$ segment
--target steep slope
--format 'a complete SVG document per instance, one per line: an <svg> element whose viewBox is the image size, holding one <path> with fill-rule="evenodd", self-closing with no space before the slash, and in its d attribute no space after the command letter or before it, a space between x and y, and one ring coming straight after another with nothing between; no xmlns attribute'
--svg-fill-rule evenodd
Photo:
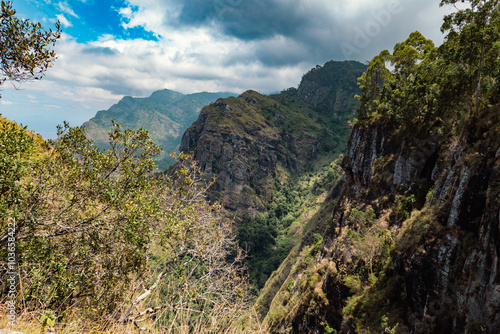
<svg viewBox="0 0 500 334"><path fill-rule="evenodd" d="M157 161L160 169L165 169L174 162L169 156L169 152L176 149L180 143L182 134L197 118L202 107L214 101L218 98L230 96L230 93L198 93L185 95L166 89L154 92L149 98L134 98L127 96L107 110L99 111L94 118L84 123L86 129L87 137L94 140L97 146L104 148L108 146L108 133L114 120L125 128L135 130L142 128L149 130L151 136L157 144L163 147L163 151Z"/></svg>
<svg viewBox="0 0 500 334"><path fill-rule="evenodd" d="M363 63L347 62L332 62L317 67L304 75L298 89L290 88L278 94L265 96L253 91L248 91L236 98L221 99L203 109L198 119L184 134L180 150L192 153L209 177L215 176L215 182L209 193L210 200L220 200L238 225L238 236L241 246L248 250L247 264L251 281L256 291L260 290L268 279L301 237L302 233L311 234L303 225L326 197L325 188L330 189L328 182L336 177L338 163L332 163L344 149L346 139L351 129L349 122L353 119L358 102L353 98L359 91L355 81L367 67ZM329 79L340 77L334 85Z"/></svg>
<svg viewBox="0 0 500 334"><path fill-rule="evenodd" d="M325 220L329 221L319 252L311 243L302 246L302 256L292 261L283 285L273 300L267 319L273 326L273 332L282 332L281 328L293 328L292 332L323 333L329 328L345 332L359 332L378 331L396 327L398 333L497 333L500 326L499 234L500 220L500 106L483 112L480 119L473 119L461 135L444 136L435 129L412 136L394 136L394 127L381 121L370 124L357 124L350 137L342 164L348 178L341 197L333 202L331 195L317 215L320 222L312 220L309 224L319 224Z"/></svg>
<svg viewBox="0 0 500 334"><path fill-rule="evenodd" d="M393 53L385 50L373 59L359 81L361 90L359 116L348 140L341 165L346 176L340 195L332 191L316 214L308 221L309 230L322 229L321 238L310 239L306 235L267 284L258 302L273 333L498 333L500 329L500 138L500 67L497 61L500 50L487 43L500 38L500 8L496 2L471 3L472 9L462 10L445 18L444 30L450 30L444 44L438 48L418 32L412 33L406 41L396 44ZM476 28L480 16L487 28L488 39L470 39L470 32ZM479 53L479 58L466 58ZM463 58L469 61L465 67Z"/></svg>
<svg viewBox="0 0 500 334"><path fill-rule="evenodd" d="M353 97L359 93L359 88L353 82L353 78L366 70L366 65L356 62L340 62L330 61L322 66L318 66L304 75L298 89L298 95L314 109L318 112L331 115L333 119L338 119L344 117L347 110L354 110L358 106L357 102Z"/></svg>
<svg viewBox="0 0 500 334"><path fill-rule="evenodd" d="M180 149L185 152L193 151L195 159L201 162L204 170L217 179L211 190L210 198L222 201L227 209L234 213L237 220L241 221L267 210L267 206L273 199L276 176L284 171L299 174L312 169L314 162L326 156L331 156L342 151L345 140L350 130L347 121L353 118L355 110L356 79L367 67L357 62L329 62L323 67L319 66L304 76L298 89L291 88L277 95L265 96L253 91L248 91L236 98L221 99L202 110L198 119L184 134ZM334 86L325 78L339 78Z"/></svg>

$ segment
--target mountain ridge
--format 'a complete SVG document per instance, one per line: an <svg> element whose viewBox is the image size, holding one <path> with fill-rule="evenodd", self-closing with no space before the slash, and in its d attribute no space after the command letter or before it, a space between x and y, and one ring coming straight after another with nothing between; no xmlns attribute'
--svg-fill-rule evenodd
<svg viewBox="0 0 500 334"><path fill-rule="evenodd" d="M86 128L87 137L94 140L97 147L108 148L108 133L112 126L112 119L125 128L135 130L142 128L147 129L156 143L162 147L163 151L157 159L160 170L165 169L175 162L168 153L177 149L184 131L195 121L201 108L220 97L228 97L233 93L214 93L204 92L189 94L183 94L172 90L164 89L152 93L149 97L137 98L126 96L107 110L98 111L94 117L82 125Z"/></svg>

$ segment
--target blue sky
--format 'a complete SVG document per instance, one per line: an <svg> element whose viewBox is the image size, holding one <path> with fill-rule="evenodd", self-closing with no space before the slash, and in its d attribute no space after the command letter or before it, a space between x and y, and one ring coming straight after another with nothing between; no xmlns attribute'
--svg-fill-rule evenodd
<svg viewBox="0 0 500 334"><path fill-rule="evenodd" d="M184 93L226 91L237 93L252 89L265 93L273 92L298 85L303 74L311 68L328 61L352 59L365 62L384 49L392 49L395 43L402 41L413 31L418 30L439 45L443 39L440 29L442 18L451 9L439 7L437 0L156 0L13 0L13 6L17 11L17 16L39 22L47 29L58 19L63 27L63 36L54 48L59 57L42 80L13 87L9 82L3 83L0 113L25 125L47 138L55 138L56 126L66 120L73 125L79 125L94 116L98 110L107 109L125 96L147 96L156 90L167 88Z"/></svg>

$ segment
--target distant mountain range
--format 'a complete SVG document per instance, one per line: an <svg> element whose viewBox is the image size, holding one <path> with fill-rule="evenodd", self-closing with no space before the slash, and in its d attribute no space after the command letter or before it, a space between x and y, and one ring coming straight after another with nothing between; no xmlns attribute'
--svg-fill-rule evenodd
<svg viewBox="0 0 500 334"><path fill-rule="evenodd" d="M175 161L169 156L169 151L176 150L186 129L197 119L201 108L215 101L219 98L224 98L234 95L226 92L220 93L212 93L204 92L185 95L175 91L165 89L154 92L148 98L135 98L127 96L107 110L98 111L96 116L83 124L86 129L87 137L94 140L97 147L108 148L108 134L114 120L125 128L135 130L141 128L147 129L156 143L162 147L163 151L157 160L159 169L165 169Z"/></svg>

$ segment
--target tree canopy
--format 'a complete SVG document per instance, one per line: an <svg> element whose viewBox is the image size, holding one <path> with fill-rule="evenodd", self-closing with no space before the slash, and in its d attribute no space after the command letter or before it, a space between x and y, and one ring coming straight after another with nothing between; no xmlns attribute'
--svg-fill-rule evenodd
<svg viewBox="0 0 500 334"><path fill-rule="evenodd" d="M59 22L54 23L56 30L45 30L40 23L34 22L16 17L16 11L13 9L11 1L1 1L1 7L0 20L1 24L0 29L0 59L1 63L0 68L1 73L0 80L0 84L4 83L7 79L13 82L20 82L41 79L45 72L53 63L56 58L56 54L51 48L61 36L61 27Z"/></svg>
<svg viewBox="0 0 500 334"><path fill-rule="evenodd" d="M445 17L441 30L447 33L444 44L436 48L432 41L427 39L418 32L413 32L406 41L396 44L392 53L385 49L371 61L367 70L358 80L362 93L358 98L362 102L358 112L361 119L377 116L388 117L396 121L404 129L429 129L434 122L447 123L452 129L454 122L470 117L478 117L480 110L499 102L500 83L497 81L500 74L500 65L498 61L500 54L500 11L497 0L489 1L470 0L468 8L459 10ZM459 0L443 0L440 5L455 4Z"/></svg>

